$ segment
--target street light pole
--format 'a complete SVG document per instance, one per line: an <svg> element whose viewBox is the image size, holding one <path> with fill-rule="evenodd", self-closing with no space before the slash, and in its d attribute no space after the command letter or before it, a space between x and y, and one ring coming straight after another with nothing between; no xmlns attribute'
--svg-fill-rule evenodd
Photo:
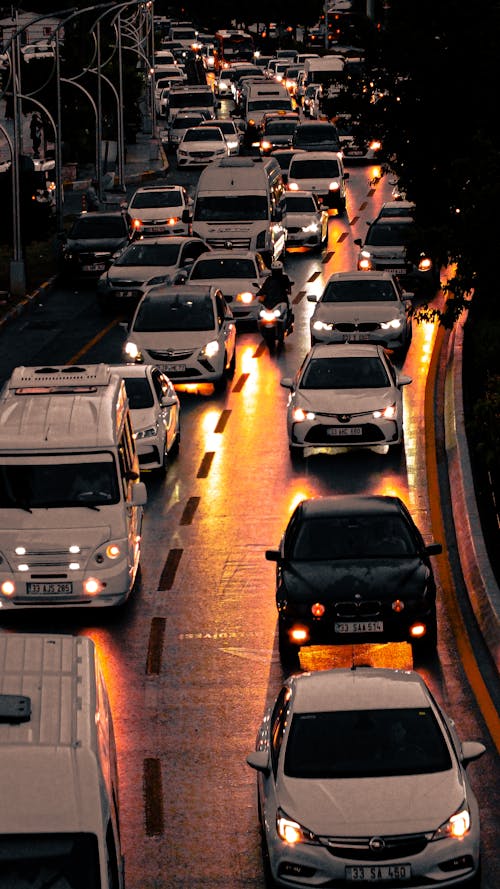
<svg viewBox="0 0 500 889"><path fill-rule="evenodd" d="M13 182L13 254L10 265L10 291L13 296L24 296L26 292L26 284L25 265L22 247L20 186L19 173L19 165L21 138L20 104L18 75L19 67L19 34L16 27L16 32L11 49L12 88L13 94L13 151L11 167Z"/></svg>

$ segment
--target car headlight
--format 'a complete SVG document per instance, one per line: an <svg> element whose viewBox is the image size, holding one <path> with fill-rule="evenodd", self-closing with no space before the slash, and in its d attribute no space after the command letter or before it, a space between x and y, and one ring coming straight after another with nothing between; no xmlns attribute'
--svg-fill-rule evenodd
<svg viewBox="0 0 500 889"><path fill-rule="evenodd" d="M255 300L256 296L252 293L248 291L242 291L244 292L237 293L235 297L235 301L242 303L246 305L251 304Z"/></svg>
<svg viewBox="0 0 500 889"><path fill-rule="evenodd" d="M464 837L470 830L470 812L465 800L461 807L452 815L437 829L432 838L433 840L437 840L450 837L460 839Z"/></svg>
<svg viewBox="0 0 500 889"><path fill-rule="evenodd" d="M180 222L181 221L180 217L176 216L172 216L167 219L166 222L169 225L174 225Z"/></svg>
<svg viewBox="0 0 500 889"><path fill-rule="evenodd" d="M125 345L124 350L126 355L133 360L139 357L140 353L139 347L132 341L128 341Z"/></svg>
<svg viewBox="0 0 500 889"><path fill-rule="evenodd" d="M376 419L395 419L397 415L397 405L394 403L378 410L373 411L372 415Z"/></svg>
<svg viewBox="0 0 500 889"><path fill-rule="evenodd" d="M262 140L260 144L260 148L263 150L270 150L271 148L271 143L267 140Z"/></svg>
<svg viewBox="0 0 500 889"><path fill-rule="evenodd" d="M313 330L321 331L326 330L333 330L335 326L334 323L328 323L323 321L319 320L314 321L313 325Z"/></svg>
<svg viewBox="0 0 500 889"><path fill-rule="evenodd" d="M306 420L310 421L315 419L315 413L311 411L305 411L303 408L297 407L292 410L292 418L294 422L302 422Z"/></svg>
<svg viewBox="0 0 500 889"><path fill-rule="evenodd" d="M335 191L339 190L340 186L338 181L331 181L329 185L329 190L331 191Z"/></svg>
<svg viewBox="0 0 500 889"><path fill-rule="evenodd" d="M189 152L186 150L182 149L178 149L178 154L181 156L185 157L189 156Z"/></svg>
<svg viewBox="0 0 500 889"><path fill-rule="evenodd" d="M299 185L297 182L293 181L289 181L288 184L288 189L292 191L296 191L299 190Z"/></svg>
<svg viewBox="0 0 500 889"><path fill-rule="evenodd" d="M228 140L227 144L229 149L232 150L237 149L239 145L239 142L236 140Z"/></svg>
<svg viewBox="0 0 500 889"><path fill-rule="evenodd" d="M387 322L381 322L381 327L383 330L394 329L399 329L402 325L402 321L399 319L392 319L391 321Z"/></svg>
<svg viewBox="0 0 500 889"><path fill-rule="evenodd" d="M419 260L418 266L418 270L424 272L430 271L432 268L432 260L425 256L421 256Z"/></svg>
<svg viewBox="0 0 500 889"><path fill-rule="evenodd" d="M307 843L318 844L319 841L315 834L314 834L294 820L289 818L281 809L278 809L276 815L276 827L278 835L283 841L291 845L299 843Z"/></svg>
<svg viewBox="0 0 500 889"><path fill-rule="evenodd" d="M156 437L158 433L158 424L154 425L142 430L138 430L133 433L133 437L138 440L147 438Z"/></svg>
<svg viewBox="0 0 500 889"><path fill-rule="evenodd" d="M319 231L319 227L318 223L314 222L313 222L304 227L303 225L302 230L305 233L311 232L309 233L315 233Z"/></svg>
<svg viewBox="0 0 500 889"><path fill-rule="evenodd" d="M135 231L139 231L143 226L143 222L141 219L135 218L132 221L132 229Z"/></svg>
<svg viewBox="0 0 500 889"><path fill-rule="evenodd" d="M217 340L213 340L206 344L200 351L200 356L210 358L214 357L218 353L220 348L219 344Z"/></svg>
<svg viewBox="0 0 500 889"><path fill-rule="evenodd" d="M157 275L147 281L147 286L157 285L158 284L167 283L171 280L169 275Z"/></svg>

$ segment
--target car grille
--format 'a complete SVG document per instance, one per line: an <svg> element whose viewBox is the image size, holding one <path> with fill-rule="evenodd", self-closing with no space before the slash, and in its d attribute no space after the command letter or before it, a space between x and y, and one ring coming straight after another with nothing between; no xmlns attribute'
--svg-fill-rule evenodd
<svg viewBox="0 0 500 889"><path fill-rule="evenodd" d="M251 242L251 238L247 236L244 237L240 236L232 237L234 236L216 237L209 236L204 240L212 247L218 249L223 249L230 243L233 248L244 249L250 249Z"/></svg>
<svg viewBox="0 0 500 889"><path fill-rule="evenodd" d="M374 424L360 424L362 431L361 435L349 434L348 427L345 427L345 433L340 437L335 437L328 434L328 426L319 424L308 431L304 439L304 443L309 445L336 446L340 446L344 444L353 443L361 444L365 442L375 443L385 441L382 431Z"/></svg>
<svg viewBox="0 0 500 889"><path fill-rule="evenodd" d="M155 350L149 349L148 354L154 359L166 362L183 360L187 360L194 354L194 350L191 349L187 350Z"/></svg>
<svg viewBox="0 0 500 889"><path fill-rule="evenodd" d="M191 151L189 155L193 158L201 159L205 159L209 158L213 156L214 152L210 151L201 151L199 152L195 151Z"/></svg>
<svg viewBox="0 0 500 889"><path fill-rule="evenodd" d="M375 838L381 843L381 848L369 847L374 837L356 837L352 838L340 837L321 837L322 841L330 853L336 857L362 861L385 861L405 858L419 854L426 848L431 835L421 834L410 834L397 836L379 837ZM407 880L404 885L408 885Z"/></svg>
<svg viewBox="0 0 500 889"><path fill-rule="evenodd" d="M381 329L380 323L376 322L362 322L358 323L348 322L335 323L335 329L341 332L346 332L346 333L359 331L360 332L372 332Z"/></svg>
<svg viewBox="0 0 500 889"><path fill-rule="evenodd" d="M288 226L287 229L288 234L296 234L300 232L301 230L302 229L298 227Z"/></svg>

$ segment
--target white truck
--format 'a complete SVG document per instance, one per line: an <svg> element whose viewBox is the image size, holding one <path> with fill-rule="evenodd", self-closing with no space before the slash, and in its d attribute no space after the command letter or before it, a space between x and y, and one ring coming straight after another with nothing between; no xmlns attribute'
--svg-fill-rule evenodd
<svg viewBox="0 0 500 889"><path fill-rule="evenodd" d="M345 60L342 56L328 55L321 57L306 59L304 64L305 78L305 87L313 83L321 85L325 88L335 83L342 84L344 78Z"/></svg>

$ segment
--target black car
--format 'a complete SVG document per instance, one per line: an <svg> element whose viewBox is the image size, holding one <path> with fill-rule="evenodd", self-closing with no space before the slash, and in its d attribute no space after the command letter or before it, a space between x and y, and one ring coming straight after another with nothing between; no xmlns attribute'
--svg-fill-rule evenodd
<svg viewBox="0 0 500 889"><path fill-rule="evenodd" d="M342 495L305 499L295 509L289 521L278 550L266 550L266 559L277 563L276 586L280 654L284 667L298 667L300 647L309 645L401 641L410 642L414 653L433 653L437 645L436 588L429 556L442 552L441 544L433 543L426 545L406 506L398 497L377 495Z"/></svg>
<svg viewBox="0 0 500 889"><path fill-rule="evenodd" d="M75 220L69 233L63 242L60 257L60 273L65 278L81 278L98 279L111 263L114 255L130 241L130 230L128 221L125 213L120 211L112 212L89 212L83 213Z"/></svg>
<svg viewBox="0 0 500 889"><path fill-rule="evenodd" d="M293 148L308 151L341 151L341 145L339 133L337 128L334 124L327 121L316 121L312 122L300 123L297 127L293 136L292 143Z"/></svg>

